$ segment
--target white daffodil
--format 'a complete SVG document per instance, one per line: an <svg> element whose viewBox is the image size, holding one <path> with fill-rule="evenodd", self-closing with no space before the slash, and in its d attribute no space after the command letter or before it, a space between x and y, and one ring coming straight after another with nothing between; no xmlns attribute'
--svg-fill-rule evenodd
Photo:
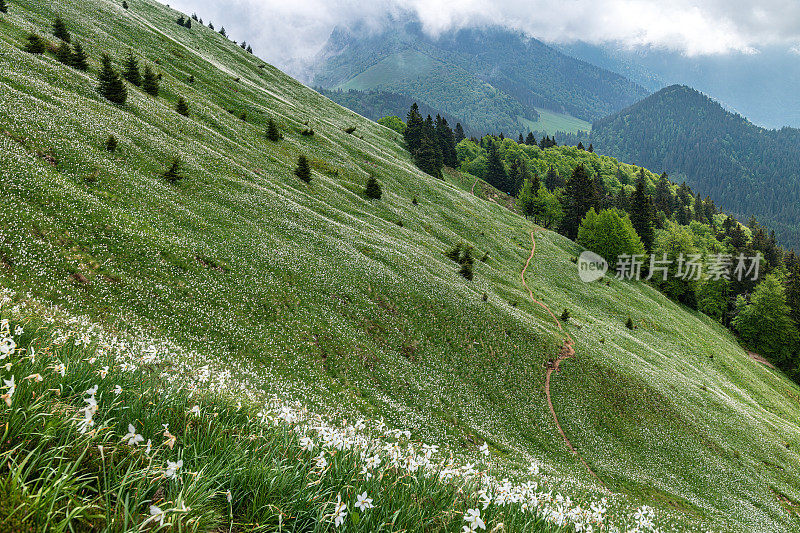
<svg viewBox="0 0 800 533"><path fill-rule="evenodd" d="M165 471L165 477L172 479L177 479L178 472L183 465L183 460L178 460L177 462L167 461L167 468Z"/></svg>
<svg viewBox="0 0 800 533"><path fill-rule="evenodd" d="M537 463L533 462L531 462L530 467L529 465L528 470L530 474L535 476L539 474L539 467Z"/></svg>
<svg viewBox="0 0 800 533"><path fill-rule="evenodd" d="M135 427L130 423L128 427L128 433L122 438L127 441L127 445L131 446L135 446L139 443L144 441L143 436L137 433Z"/></svg>
<svg viewBox="0 0 800 533"><path fill-rule="evenodd" d="M64 377L66 372L66 367L63 363L58 363L52 367L54 371Z"/></svg>
<svg viewBox="0 0 800 533"><path fill-rule="evenodd" d="M201 409L200 409L199 405L195 404L189 411L189 414L191 414L199 417L201 413Z"/></svg>
<svg viewBox="0 0 800 533"><path fill-rule="evenodd" d="M119 395L124 391L120 385L116 385L114 390L114 394L118 396Z"/></svg>
<svg viewBox="0 0 800 533"><path fill-rule="evenodd" d="M97 372L100 375L101 379L105 379L105 378L108 374L109 370L109 366L105 366Z"/></svg>
<svg viewBox="0 0 800 533"><path fill-rule="evenodd" d="M226 498L229 504L230 503L232 502L232 494L230 490L227 490L226 493Z"/></svg>
<svg viewBox="0 0 800 533"><path fill-rule="evenodd" d="M477 531L479 529L485 529L485 524L481 518L479 509L468 509L464 516L464 520L467 522L471 532Z"/></svg>
<svg viewBox="0 0 800 533"><path fill-rule="evenodd" d="M147 521L159 521L159 527L163 527L166 516L164 511L155 505L151 505L149 509L150 517Z"/></svg>
<svg viewBox="0 0 800 533"><path fill-rule="evenodd" d="M3 379L4 386L7 390L5 394L1 395L0 397L4 400L8 407L10 407L12 403L12 399L16 389L15 381L15 377L12 375L10 380Z"/></svg>
<svg viewBox="0 0 800 533"><path fill-rule="evenodd" d="M16 342L10 337L6 337L0 340L0 360L4 359L9 356L13 354L16 348Z"/></svg>
<svg viewBox="0 0 800 533"><path fill-rule="evenodd" d="M313 450L314 446L314 441L310 438L306 436L304 436L299 439L300 446L301 444L302 449L310 452Z"/></svg>
<svg viewBox="0 0 800 533"><path fill-rule="evenodd" d="M151 439L148 439L146 446L145 453L148 457L150 455L152 446L152 442Z"/></svg>
<svg viewBox="0 0 800 533"><path fill-rule="evenodd" d="M363 513L366 509L370 509L374 507L373 503L373 499L368 498L366 491L361 494L357 496L356 500L355 507L359 508Z"/></svg>
<svg viewBox="0 0 800 533"><path fill-rule="evenodd" d="M485 456L489 456L490 452L489 453L489 448L487 443L485 443L479 447L479 452L483 454Z"/></svg>
<svg viewBox="0 0 800 533"><path fill-rule="evenodd" d="M43 377L38 373L37 373L26 376L23 380L32 380L38 382L39 382L43 381Z"/></svg>
<svg viewBox="0 0 800 533"><path fill-rule="evenodd" d="M95 396L98 390L98 385L95 385L89 389L85 391L85 394L89 396Z"/></svg>
<svg viewBox="0 0 800 533"><path fill-rule="evenodd" d="M340 527L344 522L347 515L347 505L341 501L341 496L339 493L337 496L337 502L335 506L334 513L334 523L335 527Z"/></svg>

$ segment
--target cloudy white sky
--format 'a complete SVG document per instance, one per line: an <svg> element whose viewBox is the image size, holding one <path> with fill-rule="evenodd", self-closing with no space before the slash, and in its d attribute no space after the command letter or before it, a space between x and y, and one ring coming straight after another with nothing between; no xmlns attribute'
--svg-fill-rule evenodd
<svg viewBox="0 0 800 533"><path fill-rule="evenodd" d="M690 56L738 53L756 54L761 47L777 45L800 51L800 0L601 0L238 0L169 0L172 6L189 14L195 12L207 22L212 20L216 27L225 26L231 38L251 42L259 56L284 69L297 72L301 65L323 45L334 26L362 23L378 28L391 16L406 13L416 14L429 32L434 33L454 27L497 24L523 31L529 35L550 42L568 42L580 40L596 44L605 43L631 47L653 47L677 51Z"/></svg>

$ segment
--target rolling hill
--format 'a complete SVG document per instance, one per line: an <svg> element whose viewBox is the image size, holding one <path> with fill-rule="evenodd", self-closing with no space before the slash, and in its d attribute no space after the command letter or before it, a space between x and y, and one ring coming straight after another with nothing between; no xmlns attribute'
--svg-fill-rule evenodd
<svg viewBox="0 0 800 533"><path fill-rule="evenodd" d="M19 0L0 19L0 69L14 74L0 79L0 200L0 312L23 332L2 324L4 400L1 406L0 526L15 532L23 515L32 529L67 531L71 528L127 530L154 528L167 509L180 530L330 531L338 516L346 531L406 530L461 531L467 511L480 509L489 531L503 523L512 531L553 531L557 524L612 524L626 531L653 518L661 530L768 532L797 528L800 389L783 375L749 358L730 333L712 319L674 303L647 284L625 281L581 283L572 260L582 248L563 237L535 226L509 209L498 192L457 171L437 180L415 169L399 135L332 102L205 27L176 25L179 12L149 0L66 0L58 4ZM161 76L157 98L127 83L127 102L116 106L97 93L101 53L119 70L129 51ZM57 14L90 56L87 73L60 63L51 51L35 55L23 51L32 31L56 48L50 29ZM545 392L547 367L564 346L564 330L574 339L575 358L563 360L548 389L563 432L600 480L595 480L565 444L554 423ZM358 451L360 418L369 421L384 467L374 477ZM475 247L475 278L468 282L445 254L461 241ZM476 469L498 480L482 495L461 477ZM57 524L40 502L62 488ZM382 184L383 198L369 201L362 192L370 175ZM362 490L375 497L375 508L357 513L353 501ZM302 154L312 170L309 184L294 175ZM98 424L83 434L79 426L96 406ZM561 325L537 301L573 317ZM275 143L265 136L270 118L284 137ZM404 451L428 453L429 462L406 461ZM180 178L172 183L163 176L177 158ZM180 97L188 102L188 117L175 112Z"/></svg>
<svg viewBox="0 0 800 533"><path fill-rule="evenodd" d="M335 29L324 49L320 52L315 71L314 84L329 88L390 91L410 96L453 115L483 132L526 133L529 127L528 121L536 122L542 109L589 121L605 116L635 102L648 94L646 90L621 76L564 55L536 40L499 28L455 30L430 38L415 21L396 22L392 29L376 33L360 30Z"/></svg>
<svg viewBox="0 0 800 533"><path fill-rule="evenodd" d="M796 248L800 245L800 165L796 156L797 147L800 142L800 130L789 128L769 130L754 125L743 117L724 110L721 105L699 92L686 86L672 85L618 113L593 123L592 141L597 150L627 161L671 174L674 180L685 178L686 182L703 196L709 195L720 207L744 220L752 216L774 229L783 245Z"/></svg>

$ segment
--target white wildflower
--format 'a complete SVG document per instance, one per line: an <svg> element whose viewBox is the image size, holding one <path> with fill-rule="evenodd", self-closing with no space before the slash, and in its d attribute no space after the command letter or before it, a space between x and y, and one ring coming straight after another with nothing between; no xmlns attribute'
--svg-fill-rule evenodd
<svg viewBox="0 0 800 533"><path fill-rule="evenodd" d="M165 471L165 476L168 478L173 479L177 478L178 473L179 469L183 466L183 460L178 460L177 462L167 461L167 468Z"/></svg>
<svg viewBox="0 0 800 533"><path fill-rule="evenodd" d="M123 438L124 440L127 439L127 444L130 446L135 446L139 443L144 441L143 436L137 433L135 427L130 423L128 427L128 432Z"/></svg>
<svg viewBox="0 0 800 533"><path fill-rule="evenodd" d="M368 498L366 491L361 494L357 496L355 507L359 508L362 512L366 510L374 507L373 503L373 499Z"/></svg>

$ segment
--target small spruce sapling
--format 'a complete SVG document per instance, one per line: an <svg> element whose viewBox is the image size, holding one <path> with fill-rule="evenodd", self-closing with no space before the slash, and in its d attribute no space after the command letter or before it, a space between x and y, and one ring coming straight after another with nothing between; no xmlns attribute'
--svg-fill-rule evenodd
<svg viewBox="0 0 800 533"><path fill-rule="evenodd" d="M28 35L25 51L32 54L43 54L46 49L46 44L43 38L35 34Z"/></svg>
<svg viewBox="0 0 800 533"><path fill-rule="evenodd" d="M145 65L142 80L142 88L144 92L152 96L158 96L159 92L159 84L157 75L153 71L149 65Z"/></svg>
<svg viewBox="0 0 800 533"><path fill-rule="evenodd" d="M183 97L179 97L178 101L176 105L176 110L180 115L185 116L189 116L189 107L187 101Z"/></svg>
<svg viewBox="0 0 800 533"><path fill-rule="evenodd" d="M122 80L111 64L111 60L107 53L102 56L102 66L98 78L98 92L104 97L113 103L118 104L124 104L127 98L127 91Z"/></svg>
<svg viewBox="0 0 800 533"><path fill-rule="evenodd" d="M64 41L62 41L56 50L56 58L59 62L63 64L72 66L74 63L74 58L72 50L69 44Z"/></svg>
<svg viewBox="0 0 800 533"><path fill-rule="evenodd" d="M123 9L127 10L128 8L129 10L129 6L127 2L127 1L123 0L122 5Z"/></svg>
<svg viewBox="0 0 800 533"><path fill-rule="evenodd" d="M298 178L307 183L310 183L311 179L311 170L307 158L303 155L299 155L297 167L295 170L295 174Z"/></svg>
<svg viewBox="0 0 800 533"><path fill-rule="evenodd" d="M56 38L60 39L65 42L70 43L71 37L62 19L58 15L53 24L53 34Z"/></svg>
<svg viewBox="0 0 800 533"><path fill-rule="evenodd" d="M279 141L282 137L282 136L275 122L272 118L269 117L267 127L267 137L270 141L275 142Z"/></svg>
<svg viewBox="0 0 800 533"><path fill-rule="evenodd" d="M181 165L180 160L176 157L167 171L163 175L164 179L171 183L175 183L183 178L181 171Z"/></svg>
<svg viewBox="0 0 800 533"><path fill-rule="evenodd" d="M107 139L105 144L105 148L108 152L112 153L116 152L118 146L118 142L115 136L112 133Z"/></svg>
<svg viewBox="0 0 800 533"><path fill-rule="evenodd" d="M568 309L564 309L560 317L561 320L565 322L569 320L571 316L571 314L569 310Z"/></svg>
<svg viewBox="0 0 800 533"><path fill-rule="evenodd" d="M628 317L625 325L628 329L633 330L635 327L633 321L631 317Z"/></svg>
<svg viewBox="0 0 800 533"><path fill-rule="evenodd" d="M72 62L72 66L76 69L82 71L88 70L88 57L84 50L79 42L74 42L73 45Z"/></svg>
<svg viewBox="0 0 800 533"><path fill-rule="evenodd" d="M365 194L368 198L376 200L380 200L382 196L382 188L381 186L374 176L370 176L367 182L365 189Z"/></svg>
<svg viewBox="0 0 800 533"><path fill-rule="evenodd" d="M142 83L141 75L139 71L138 62L131 51L130 50L124 64L123 75L127 81L137 87L140 87Z"/></svg>

